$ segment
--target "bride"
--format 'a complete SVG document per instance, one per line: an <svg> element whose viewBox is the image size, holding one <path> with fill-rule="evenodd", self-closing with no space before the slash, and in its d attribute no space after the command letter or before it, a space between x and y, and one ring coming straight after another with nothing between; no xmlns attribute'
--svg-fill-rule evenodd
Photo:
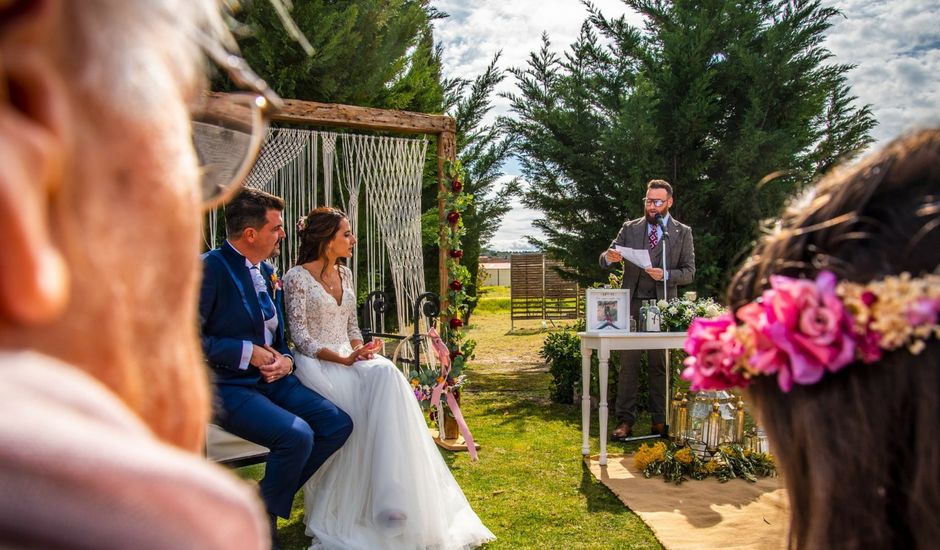
<svg viewBox="0 0 940 550"><path fill-rule="evenodd" d="M298 261L284 276L288 325L295 348L296 374L302 383L329 399L352 417L355 429L345 445L304 485L307 535L316 537L324 548L361 549L469 549L495 538L474 513L430 437L421 410L405 377L389 360L376 354L377 345L363 345L356 318L356 297L350 271L338 261L351 256L356 240L345 215L337 209L323 207L314 210L300 223L300 247Z"/></svg>

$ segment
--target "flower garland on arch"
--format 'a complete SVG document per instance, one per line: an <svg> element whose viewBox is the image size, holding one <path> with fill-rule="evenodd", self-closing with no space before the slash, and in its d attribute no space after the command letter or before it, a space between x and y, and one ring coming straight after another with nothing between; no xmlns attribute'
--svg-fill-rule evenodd
<svg viewBox="0 0 940 550"><path fill-rule="evenodd" d="M467 338L463 330L464 318L468 310L471 298L466 294L466 287L471 281L470 271L460 262L464 254L460 244L466 232L462 215L472 203L474 197L464 190L465 171L459 160L448 161L445 168L446 183L444 189L440 191L440 198L444 205L445 218L440 223L441 238L448 251L447 265L447 282L448 288L445 307L441 314L442 325L441 335L450 352L451 366L450 374L454 381L463 380L461 373L467 361L472 358L476 342Z"/></svg>

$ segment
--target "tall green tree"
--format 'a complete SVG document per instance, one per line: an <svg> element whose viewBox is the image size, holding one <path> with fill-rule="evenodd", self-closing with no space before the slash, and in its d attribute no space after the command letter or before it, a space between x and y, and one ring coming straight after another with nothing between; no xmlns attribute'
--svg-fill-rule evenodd
<svg viewBox="0 0 940 550"><path fill-rule="evenodd" d="M247 2L236 16L243 27L243 36L239 42L246 60L281 95L288 98L422 112L442 112L443 94L439 50L434 46L431 22L443 16L430 5L430 0L360 0L337 2L326 0L295 0L290 15L314 49L313 55L307 55L298 42L285 31L272 5L267 2ZM224 90L228 83L218 82L216 87Z"/></svg>
<svg viewBox="0 0 940 550"><path fill-rule="evenodd" d="M513 70L520 92L510 96L514 117L506 122L517 141L524 175L530 184L523 195L524 203L545 215L534 223L546 236L532 241L570 266L567 274L586 283L604 279L596 260L627 218L641 217L646 181L664 178L675 186L675 216L692 227L696 245L697 289L717 295L758 229L759 221L778 212L786 198L837 162L869 144L874 121L869 106L856 107L845 77L851 66L831 62L832 54L824 47L824 34L839 11L812 0L623 0L646 20L642 29L628 23L624 17L609 19L588 3L589 15L578 38L562 56L553 54L547 35L540 50L532 53L526 66Z"/></svg>

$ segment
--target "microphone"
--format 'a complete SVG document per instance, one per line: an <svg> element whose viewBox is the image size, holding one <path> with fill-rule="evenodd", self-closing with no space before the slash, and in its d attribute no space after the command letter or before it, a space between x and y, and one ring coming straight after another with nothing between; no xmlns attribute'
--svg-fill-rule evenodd
<svg viewBox="0 0 940 550"><path fill-rule="evenodd" d="M666 230L666 226L664 218L661 214L657 214L655 220L655 224L660 227L663 231L663 236L664 238L668 236L668 234Z"/></svg>

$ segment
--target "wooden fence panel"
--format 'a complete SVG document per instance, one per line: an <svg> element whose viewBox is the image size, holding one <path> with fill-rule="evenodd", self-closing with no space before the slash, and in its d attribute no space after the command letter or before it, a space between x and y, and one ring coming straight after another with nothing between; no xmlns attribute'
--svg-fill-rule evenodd
<svg viewBox="0 0 940 550"><path fill-rule="evenodd" d="M577 319L580 313L579 302L579 285L572 281L562 278L555 268L562 267L562 262L558 260L545 259L545 286L544 291L545 319Z"/></svg>
<svg viewBox="0 0 940 550"><path fill-rule="evenodd" d="M511 301L511 320L540 319L545 320L578 319L580 312L579 287L576 283L563 279L553 267L562 265L560 261L545 258L543 254L531 253L510 255Z"/></svg>

